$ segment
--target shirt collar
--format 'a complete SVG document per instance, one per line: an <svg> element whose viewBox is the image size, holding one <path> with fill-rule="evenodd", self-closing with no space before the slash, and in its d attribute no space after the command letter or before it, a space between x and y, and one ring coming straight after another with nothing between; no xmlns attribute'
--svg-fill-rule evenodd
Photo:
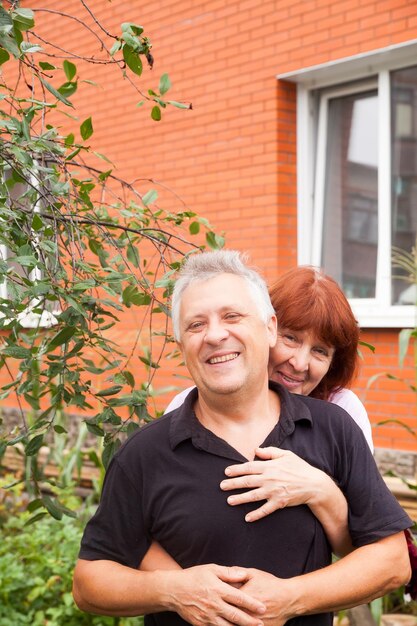
<svg viewBox="0 0 417 626"><path fill-rule="evenodd" d="M206 444L212 433L201 425L194 412L193 406L198 397L198 391L195 387L186 397L183 404L172 412L170 431L170 444L172 449L187 439L204 439ZM312 425L313 420L308 406L295 394L291 394L285 387L273 381L269 381L269 387L279 395L281 406L280 417L277 426L272 432L274 433L277 427L284 437L289 435L294 431L296 422L305 421Z"/></svg>

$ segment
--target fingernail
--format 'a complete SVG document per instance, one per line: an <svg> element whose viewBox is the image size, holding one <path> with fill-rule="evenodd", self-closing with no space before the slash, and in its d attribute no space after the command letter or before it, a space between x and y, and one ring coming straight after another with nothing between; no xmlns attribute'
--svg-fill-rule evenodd
<svg viewBox="0 0 417 626"><path fill-rule="evenodd" d="M227 499L227 502L231 504L235 501L235 498L233 496L229 496Z"/></svg>
<svg viewBox="0 0 417 626"><path fill-rule="evenodd" d="M225 474L227 475L231 475L229 474L231 473L229 468L227 467L225 470Z"/></svg>
<svg viewBox="0 0 417 626"><path fill-rule="evenodd" d="M222 481L220 484L220 488L222 489L225 488L226 484L226 481Z"/></svg>

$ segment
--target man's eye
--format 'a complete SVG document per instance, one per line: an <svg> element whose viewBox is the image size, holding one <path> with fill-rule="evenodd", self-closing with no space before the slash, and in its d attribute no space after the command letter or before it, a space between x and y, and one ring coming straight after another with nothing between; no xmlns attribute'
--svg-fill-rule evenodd
<svg viewBox="0 0 417 626"><path fill-rule="evenodd" d="M194 331L192 330L198 330L203 326L203 322L197 321L199 322L194 322L189 325L188 330Z"/></svg>
<svg viewBox="0 0 417 626"><path fill-rule="evenodd" d="M225 317L225 319L233 321L236 320L240 319L241 315L237 313L228 313Z"/></svg>

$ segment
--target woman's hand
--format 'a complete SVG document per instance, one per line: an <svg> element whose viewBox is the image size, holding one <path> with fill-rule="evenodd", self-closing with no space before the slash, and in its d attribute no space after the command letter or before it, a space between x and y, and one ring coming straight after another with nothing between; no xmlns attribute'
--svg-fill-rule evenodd
<svg viewBox="0 0 417 626"><path fill-rule="evenodd" d="M263 459L227 467L225 472L228 477L220 483L221 490L228 491L238 489L248 489L245 492L229 496L226 501L232 506L253 502L263 501L263 505L245 515L246 522L254 522L277 510L288 506L307 505L322 524L334 552L342 555L351 551L352 547L347 524L347 504L343 494L331 478L324 472L312 466L292 452L274 447L256 448L256 457Z"/></svg>
<svg viewBox="0 0 417 626"><path fill-rule="evenodd" d="M273 447L256 449L256 456L263 459L227 467L225 473L229 478L222 481L220 487L225 491L246 488L247 492L229 496L227 500L229 504L233 506L250 502L267 501L257 509L247 514L245 518L248 522L256 521L277 510L285 507L306 504L324 497L331 480L325 473L310 465L292 452Z"/></svg>

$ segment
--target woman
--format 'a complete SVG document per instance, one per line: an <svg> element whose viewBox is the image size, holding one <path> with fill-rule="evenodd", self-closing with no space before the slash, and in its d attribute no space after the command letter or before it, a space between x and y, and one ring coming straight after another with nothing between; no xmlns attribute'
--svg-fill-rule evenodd
<svg viewBox="0 0 417 626"><path fill-rule="evenodd" d="M270 355L270 378L286 387L289 391L333 402L343 407L362 429L369 446L373 451L371 428L365 408L357 396L346 387L352 383L358 368L359 329L347 299L335 281L320 271L311 267L297 267L284 274L269 290L278 321L278 340ZM230 496L226 499L231 506L251 502L263 501L262 505L245 516L246 521L253 522L282 507L307 504L322 524L334 552L343 555L352 550L347 521L347 504L343 495L330 477L290 451L272 448L256 448L256 457L262 460L230 466L226 469L227 478L219 485L224 491L248 489L242 493ZM168 568L178 566L157 543L153 543L141 565L141 569ZM178 407L192 388L192 386L176 396L167 408L166 413Z"/></svg>

